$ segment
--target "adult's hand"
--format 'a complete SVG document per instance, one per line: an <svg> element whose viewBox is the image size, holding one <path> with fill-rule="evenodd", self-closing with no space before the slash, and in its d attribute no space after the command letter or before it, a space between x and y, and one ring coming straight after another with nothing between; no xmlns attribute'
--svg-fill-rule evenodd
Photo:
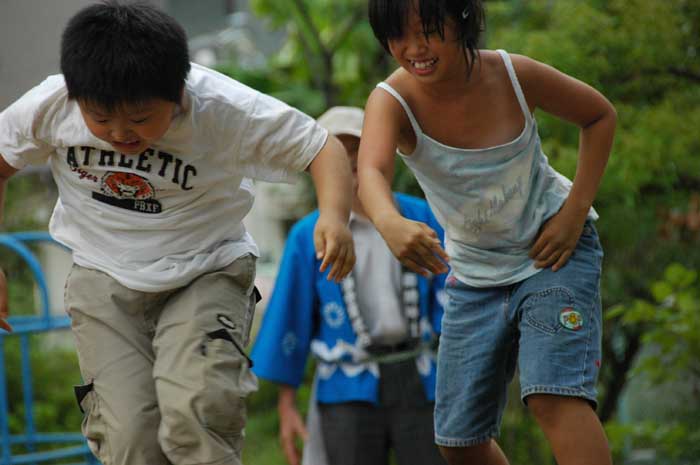
<svg viewBox="0 0 700 465"><path fill-rule="evenodd" d="M280 388L278 400L278 409L280 429L279 434L280 441L286 460L289 465L301 465L302 451L296 446L297 438L301 438L305 442L308 438L308 432L295 404L295 390L290 387L284 386Z"/></svg>

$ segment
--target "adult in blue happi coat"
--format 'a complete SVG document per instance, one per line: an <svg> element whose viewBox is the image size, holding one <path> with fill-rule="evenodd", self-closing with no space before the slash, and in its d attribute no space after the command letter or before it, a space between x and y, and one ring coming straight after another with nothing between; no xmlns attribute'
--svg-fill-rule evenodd
<svg viewBox="0 0 700 465"><path fill-rule="evenodd" d="M353 272L340 284L331 281L319 270L312 233L319 212L313 212L294 225L289 235L275 285L252 355L255 374L279 384L280 437L287 461L292 465L301 463L301 455L294 445L297 436L307 439L303 463L317 465L387 465L390 449L394 450L399 465L444 464L434 443L432 414L435 386L435 353L442 314L440 297L445 275L424 277L402 268L366 215L356 195L357 182L350 223L358 259ZM319 123L339 138L346 148L356 176L357 156L364 113L358 108L334 107L319 118ZM308 426L304 424L295 404L296 390L302 382L309 352L316 358L315 394L311 402ZM442 231L424 200L396 193L395 201L404 216L428 225L441 235Z"/></svg>

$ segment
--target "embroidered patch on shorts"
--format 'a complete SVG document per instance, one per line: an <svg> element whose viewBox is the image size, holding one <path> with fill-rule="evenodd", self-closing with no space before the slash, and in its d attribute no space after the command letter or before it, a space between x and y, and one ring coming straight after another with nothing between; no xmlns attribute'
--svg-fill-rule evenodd
<svg viewBox="0 0 700 465"><path fill-rule="evenodd" d="M583 326L583 319L581 314L572 308L568 307L563 309L560 313L560 318L559 318L561 325L568 329L575 331L580 330Z"/></svg>

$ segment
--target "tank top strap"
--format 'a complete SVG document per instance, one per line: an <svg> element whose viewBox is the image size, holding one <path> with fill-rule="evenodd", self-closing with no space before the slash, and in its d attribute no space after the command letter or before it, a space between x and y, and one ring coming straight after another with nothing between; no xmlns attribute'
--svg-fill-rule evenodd
<svg viewBox="0 0 700 465"><path fill-rule="evenodd" d="M423 133L414 115L409 106L405 100L395 89L385 82L380 82L375 86L384 90L394 97L403 107L410 121L412 127L415 133L416 137L418 137Z"/></svg>
<svg viewBox="0 0 700 465"><path fill-rule="evenodd" d="M510 57L508 53L505 50L499 49L497 51L502 58L506 67L510 79L514 90L521 108L525 116L527 122L531 122L532 115L519 82Z"/></svg>

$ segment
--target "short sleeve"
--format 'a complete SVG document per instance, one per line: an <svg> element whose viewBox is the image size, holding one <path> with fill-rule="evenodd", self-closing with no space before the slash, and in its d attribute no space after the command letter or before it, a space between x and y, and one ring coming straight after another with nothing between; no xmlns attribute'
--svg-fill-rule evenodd
<svg viewBox="0 0 700 465"><path fill-rule="evenodd" d="M311 117L268 95L258 94L251 108L236 158L237 169L242 171L245 176L261 180L275 182L288 182L294 173L304 171L326 143L328 132L316 123Z"/></svg>
<svg viewBox="0 0 700 465"><path fill-rule="evenodd" d="M54 75L32 89L0 113L0 153L8 164L17 169L21 169L28 165L36 165L45 163L53 150L51 144L43 138L41 134L45 133L45 123L44 119L48 108L65 92L62 79Z"/></svg>

